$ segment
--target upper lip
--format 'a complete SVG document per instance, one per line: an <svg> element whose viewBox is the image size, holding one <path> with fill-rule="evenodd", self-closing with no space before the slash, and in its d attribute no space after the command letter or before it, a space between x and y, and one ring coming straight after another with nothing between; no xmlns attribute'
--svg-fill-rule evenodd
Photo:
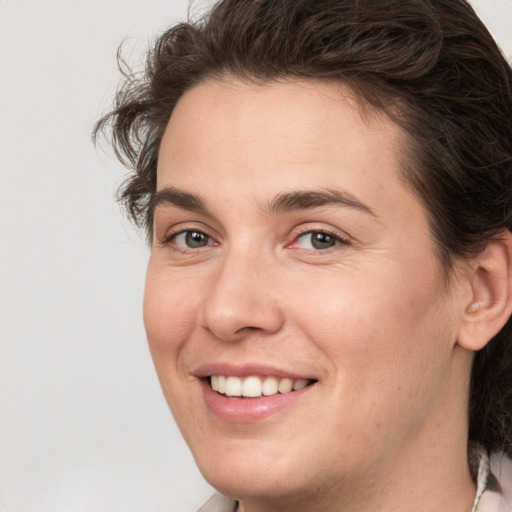
<svg viewBox="0 0 512 512"><path fill-rule="evenodd" d="M289 378L293 380L299 379L316 380L316 378L310 374L286 370L269 365L249 363L245 364L235 364L223 362L212 362L200 366L192 372L195 377L200 378L205 378L214 375L234 376L238 377L259 376L271 376L279 378Z"/></svg>

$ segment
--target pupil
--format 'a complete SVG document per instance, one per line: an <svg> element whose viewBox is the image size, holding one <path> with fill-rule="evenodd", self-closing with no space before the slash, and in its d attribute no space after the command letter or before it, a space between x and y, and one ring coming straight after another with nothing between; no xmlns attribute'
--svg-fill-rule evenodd
<svg viewBox="0 0 512 512"><path fill-rule="evenodd" d="M328 248L333 247L335 243L335 239L331 236L327 234L323 233L314 233L312 236L312 244L314 248L319 249L324 249Z"/></svg>
<svg viewBox="0 0 512 512"><path fill-rule="evenodd" d="M206 245L207 245L207 237L203 233L191 231L187 233L186 238L186 242L188 246L193 248L202 247Z"/></svg>

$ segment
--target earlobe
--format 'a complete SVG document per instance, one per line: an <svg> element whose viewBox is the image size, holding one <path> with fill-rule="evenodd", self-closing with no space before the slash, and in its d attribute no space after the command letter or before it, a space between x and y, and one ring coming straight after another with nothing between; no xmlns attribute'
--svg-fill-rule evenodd
<svg viewBox="0 0 512 512"><path fill-rule="evenodd" d="M512 235L508 230L504 230L499 237L490 241L485 248L473 261L471 279L471 300L464 305L463 318L457 342L459 346L471 351L481 350L503 327L512 313Z"/></svg>

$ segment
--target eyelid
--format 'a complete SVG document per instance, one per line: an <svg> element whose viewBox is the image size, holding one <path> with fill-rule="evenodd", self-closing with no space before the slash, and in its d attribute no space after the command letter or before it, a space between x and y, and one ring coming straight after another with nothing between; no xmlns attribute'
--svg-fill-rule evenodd
<svg viewBox="0 0 512 512"><path fill-rule="evenodd" d="M204 234L212 242L203 247L207 247L218 245L216 239L211 232L206 226L199 226L196 224L191 225L184 223L180 223L166 230L163 236L159 240L160 245L164 246L170 246L175 238L181 234L189 232L196 232ZM196 251L204 248L202 247L198 248L188 248L180 246L175 247L179 247L178 251Z"/></svg>
<svg viewBox="0 0 512 512"><path fill-rule="evenodd" d="M333 227L313 225L310 223L298 227L292 232L291 241L285 244L285 248L296 248L300 250L314 252L322 252L326 253L340 245L348 246L353 244L352 237L341 231ZM181 246L175 246L174 249L181 252L185 251L196 252L199 250L214 246L219 245L217 238L207 226L193 222L189 224L185 222L174 225L168 228L161 237L155 237L161 246L170 246L175 238L179 235L184 233L193 231L201 233L208 237L209 241L207 245L199 248L189 248ZM302 249L297 247L297 239L311 233L321 233L333 237L338 243L332 247L325 249Z"/></svg>
<svg viewBox="0 0 512 512"><path fill-rule="evenodd" d="M201 231L197 230L184 230L173 235L169 240L174 241L176 245L182 248L189 249L198 249L216 244L212 243L212 238L207 234ZM196 247L187 247L187 244L177 243L176 241L184 235L185 235L185 240L188 239L186 235L191 234L199 234L206 239L206 243L204 246Z"/></svg>
<svg viewBox="0 0 512 512"><path fill-rule="evenodd" d="M332 250L335 250L338 245L348 246L352 244L351 237L333 228L312 226L299 227L298 231L293 234L293 239L291 243L287 244L287 248L296 248L296 246L298 239L306 235L316 233L321 233L333 237L338 243L333 247L326 249L302 249L300 250L318 253L326 253Z"/></svg>

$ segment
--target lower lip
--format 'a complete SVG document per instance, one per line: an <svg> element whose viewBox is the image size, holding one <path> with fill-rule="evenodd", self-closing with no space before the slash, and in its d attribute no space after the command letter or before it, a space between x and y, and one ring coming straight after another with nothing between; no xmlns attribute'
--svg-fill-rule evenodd
<svg viewBox="0 0 512 512"><path fill-rule="evenodd" d="M276 413L284 409L293 405L305 395L315 384L310 385L300 390L282 394L279 393L271 396L263 396L255 398L231 397L214 392L207 381L201 380L201 385L205 401L208 407L213 414L222 420L235 423L254 423L263 420Z"/></svg>

